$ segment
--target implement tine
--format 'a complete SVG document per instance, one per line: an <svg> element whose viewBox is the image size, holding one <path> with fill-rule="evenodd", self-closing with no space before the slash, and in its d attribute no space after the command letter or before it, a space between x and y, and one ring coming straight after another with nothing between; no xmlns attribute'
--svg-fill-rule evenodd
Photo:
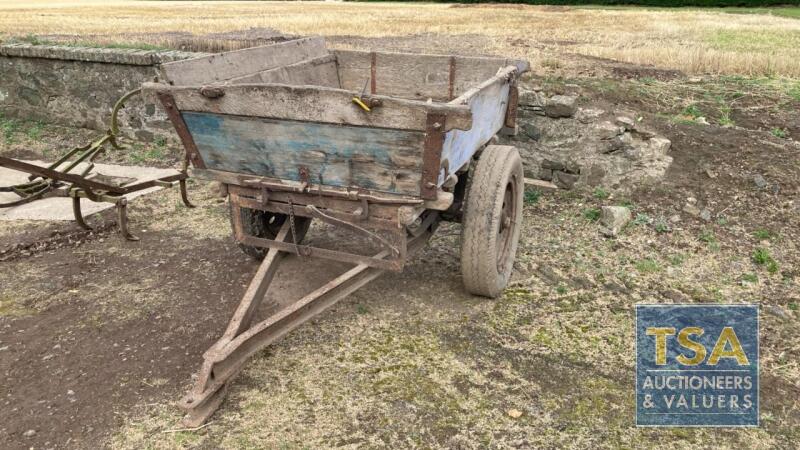
<svg viewBox="0 0 800 450"><path fill-rule="evenodd" d="M131 233L128 228L127 205L127 199L124 197L120 197L116 204L118 216L118 222L119 230L121 234L126 240L133 241L140 241L139 237L136 236Z"/></svg>
<svg viewBox="0 0 800 450"><path fill-rule="evenodd" d="M31 202L39 198L49 192L52 188L48 181L48 184L44 186L38 191L31 193L26 196L14 191L23 198L10 202L4 203L0 203L0 208L4 208L17 206Z"/></svg>
<svg viewBox="0 0 800 450"><path fill-rule="evenodd" d="M21 197L24 197L34 192L37 192L44 188L51 187L51 182L43 180L36 180L38 181L22 184L24 185L11 186L10 190L12 191Z"/></svg>
<svg viewBox="0 0 800 450"><path fill-rule="evenodd" d="M79 226L84 229L89 230L94 229L86 223L82 214L80 203L80 198L76 195L72 197L73 213L76 221Z"/></svg>
<svg viewBox="0 0 800 450"><path fill-rule="evenodd" d="M186 179L180 179L179 182L180 193L182 201L187 208L194 208L195 206L189 201L188 196L187 186Z"/></svg>

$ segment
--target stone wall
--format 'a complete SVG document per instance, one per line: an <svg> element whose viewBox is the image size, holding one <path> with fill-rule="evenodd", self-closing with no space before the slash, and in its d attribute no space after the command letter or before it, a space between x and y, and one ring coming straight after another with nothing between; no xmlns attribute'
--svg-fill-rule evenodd
<svg viewBox="0 0 800 450"><path fill-rule="evenodd" d="M160 63L196 57L204 54L173 51L147 51L143 50L9 44L0 46L0 112L7 117L101 130L108 129L111 111L117 99L127 92L139 87L142 82L155 80L157 67ZM177 139L161 108L156 106L156 99L136 97L130 100L119 116L121 132L129 138L150 142L158 135L171 140Z"/></svg>
<svg viewBox="0 0 800 450"><path fill-rule="evenodd" d="M580 108L576 106L579 94L575 92L548 96L540 90L526 89L520 91L518 115L519 134L511 138L506 138L506 142L517 147L522 155L526 177L550 181L562 189L599 186L618 189L660 180L673 160L668 154L671 144L669 140L640 126L635 114L629 111L613 111L594 108Z"/></svg>

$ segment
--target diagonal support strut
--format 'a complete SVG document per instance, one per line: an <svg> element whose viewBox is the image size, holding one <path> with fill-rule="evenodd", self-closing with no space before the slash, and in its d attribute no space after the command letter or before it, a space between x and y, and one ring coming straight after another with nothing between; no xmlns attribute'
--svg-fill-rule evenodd
<svg viewBox="0 0 800 450"><path fill-rule="evenodd" d="M224 399L229 381L240 372L249 358L265 347L277 341L291 331L353 292L383 274L386 270L359 264L297 301L284 307L268 318L250 327L254 315L274 277L284 252L275 248L270 248L222 337L204 354L204 361L195 385L179 402L179 406L187 413L182 421L185 426L194 427L201 425L213 415ZM409 253L422 247L432 234L430 230L416 237L408 238ZM288 221L282 225L276 240L285 242L289 235ZM391 256L391 251L381 251L374 258L385 258Z"/></svg>

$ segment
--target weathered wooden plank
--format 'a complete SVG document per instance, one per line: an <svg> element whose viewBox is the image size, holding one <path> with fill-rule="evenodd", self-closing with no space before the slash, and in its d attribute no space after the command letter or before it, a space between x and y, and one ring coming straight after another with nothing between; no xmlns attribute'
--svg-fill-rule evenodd
<svg viewBox="0 0 800 450"><path fill-rule="evenodd" d="M417 196L402 195L394 193L378 193L360 188L341 187L315 184L291 180L284 180L272 177L259 176L207 169L190 168L190 176L197 179L211 181L218 181L225 184L254 188L258 190L265 188L273 192L284 192L292 195L310 193L315 197L333 198L359 201L364 198L371 203L387 205L398 205L422 207L424 201Z"/></svg>
<svg viewBox="0 0 800 450"><path fill-rule="evenodd" d="M207 168L216 170L270 177L286 180L303 181L301 166L307 172L309 182L342 187L359 187L370 190L418 196L422 161L421 156L424 134L419 132L313 123L192 112L186 111L183 116Z"/></svg>
<svg viewBox="0 0 800 450"><path fill-rule="evenodd" d="M329 54L326 48L324 39L320 37L310 37L259 47L221 53L203 57L163 64L160 68L160 74L162 79L174 85L199 85L222 81L319 57Z"/></svg>
<svg viewBox="0 0 800 450"><path fill-rule="evenodd" d="M512 65L521 73L530 69L527 61L497 58L419 54L375 52L374 82L377 94L404 98L440 101L451 100L451 94L457 96L495 75L499 69ZM334 50L338 65L341 88L351 90L361 90L369 80L372 85L373 52Z"/></svg>
<svg viewBox="0 0 800 450"><path fill-rule="evenodd" d="M524 184L528 186L534 186L535 188L542 189L548 191L554 191L559 189L558 186L553 183L543 180L528 178L524 178Z"/></svg>
<svg viewBox="0 0 800 450"><path fill-rule="evenodd" d="M146 82L143 86L146 91L167 92L173 96L179 110L304 121L406 130L424 131L428 111L447 115L446 129L468 129L472 126L471 113L467 106L431 103L380 96L372 96L382 104L373 108L368 113L352 102L354 93L346 90L311 86L293 86L278 84L240 84L220 87L225 95L215 98L207 98L202 95L199 87L180 87Z"/></svg>
<svg viewBox="0 0 800 450"><path fill-rule="evenodd" d="M508 102L510 84L507 78L509 73L515 71L515 67L508 67L492 78L479 85L452 102L466 102L469 106L474 118L474 126L468 131L454 130L446 134L442 152L442 161L447 160L450 173L454 172L470 161L471 157L480 147L484 145L503 127L506 109ZM443 174L440 174L439 185L444 181Z"/></svg>
<svg viewBox="0 0 800 450"><path fill-rule="evenodd" d="M339 83L335 57L331 54L321 57L277 68L270 69L241 77L234 78L224 83L229 85L236 84L271 83L294 85L312 85L339 88Z"/></svg>

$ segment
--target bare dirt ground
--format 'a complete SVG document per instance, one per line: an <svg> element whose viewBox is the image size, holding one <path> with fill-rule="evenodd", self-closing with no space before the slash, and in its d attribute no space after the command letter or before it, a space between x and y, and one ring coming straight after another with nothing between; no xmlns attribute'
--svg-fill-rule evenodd
<svg viewBox="0 0 800 450"><path fill-rule="evenodd" d="M636 111L645 125L671 139L674 162L663 181L631 191L529 193L514 282L502 299L494 301L468 296L460 286L458 224L445 224L404 273L384 275L254 358L234 384L225 403L208 426L196 431L177 431L180 414L172 404L188 386L206 348L219 336L257 266L237 249L230 236L226 205L207 184L189 186L196 209L181 207L177 192L164 192L136 200L131 207L132 229L143 238L139 243L123 242L108 225L88 234L71 224L0 222L0 440L3 448L324 448L557 448L641 448L792 448L800 438L800 283L798 271L800 232L800 174L797 111L800 101L778 83L733 78L692 80L678 73L602 60L583 60L582 67L570 80L541 75L528 81L558 92L566 83L580 86L583 106ZM633 426L634 402L633 306L640 303L761 303L762 427L754 429L640 429ZM303 293L345 269L345 265L288 258L262 315L276 304ZM42 157L80 142L91 132L46 127L35 141L21 128L2 141L1 153ZM603 205L626 204L637 218L616 240L600 236L592 211ZM177 161L177 149L138 148L136 160L165 166ZM312 240L334 242L338 236L326 228L313 228ZM687 203L709 211L707 220L686 211ZM399 46L431 50L424 37ZM762 265L752 259L757 248L770 255ZM111 155L112 162L133 162L123 153Z"/></svg>

